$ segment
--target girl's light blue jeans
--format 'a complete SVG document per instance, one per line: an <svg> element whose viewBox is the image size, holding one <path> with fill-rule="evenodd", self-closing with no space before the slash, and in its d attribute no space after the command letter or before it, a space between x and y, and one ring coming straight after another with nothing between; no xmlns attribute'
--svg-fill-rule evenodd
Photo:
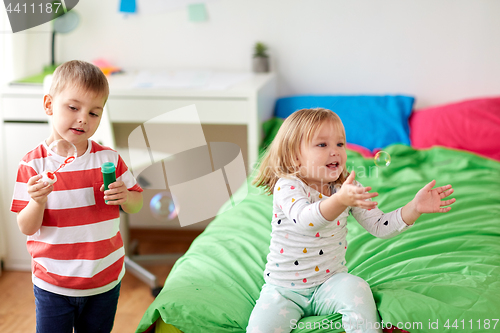
<svg viewBox="0 0 500 333"><path fill-rule="evenodd" d="M305 289L290 289L265 283L250 317L246 333L258 333L291 332L293 328L300 327L298 323L302 317L326 315L337 313L342 315L342 325L346 333L357 332L381 333L380 320L370 287L363 279L348 273L339 273L334 275L326 281L322 285Z"/></svg>

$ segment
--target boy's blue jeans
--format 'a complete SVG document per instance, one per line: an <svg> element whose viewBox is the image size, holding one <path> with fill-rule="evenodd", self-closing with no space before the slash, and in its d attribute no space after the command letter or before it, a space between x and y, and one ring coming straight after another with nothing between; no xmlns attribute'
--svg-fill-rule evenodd
<svg viewBox="0 0 500 333"><path fill-rule="evenodd" d="M84 297L72 297L55 294L44 290L34 286L34 290L36 309L36 333L73 333L73 327L76 333L107 333L111 332L113 326L121 284L118 284L115 288L105 293Z"/></svg>

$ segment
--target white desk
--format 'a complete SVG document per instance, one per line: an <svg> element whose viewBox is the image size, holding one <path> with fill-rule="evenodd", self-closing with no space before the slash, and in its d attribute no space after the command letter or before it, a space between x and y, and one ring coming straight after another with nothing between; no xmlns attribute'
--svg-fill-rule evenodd
<svg viewBox="0 0 500 333"><path fill-rule="evenodd" d="M146 88L138 89L133 87L134 76L123 74L109 77L110 94L107 104L111 121L115 123L142 123L163 113L188 105L195 104L202 124L247 125L247 136L248 166L252 166L258 158L258 147L261 140L261 123L272 117L276 95L276 79L274 74L257 74L225 90L180 90L152 89ZM50 131L42 105L42 87L9 87L2 88L0 94L0 154L1 158L0 165L0 210L0 233L4 236L5 245L0 237L0 256L4 256L6 268L30 270L31 259L26 250L25 237L18 230L15 214L9 211L19 160L31 149L48 136ZM2 245L6 251L2 252ZM251 168L246 168L249 173Z"/></svg>
<svg viewBox="0 0 500 333"><path fill-rule="evenodd" d="M251 78L233 86L226 90L174 90L141 88L133 88L134 75L124 75L110 76L110 96L107 105L110 115L111 122L128 123L141 123L166 112L190 105L195 104L202 124L239 125L247 125L248 170L249 171L258 158L258 147L261 140L261 126L262 122L272 117L276 95L275 74L255 74ZM179 123L185 123L184 119L179 119Z"/></svg>

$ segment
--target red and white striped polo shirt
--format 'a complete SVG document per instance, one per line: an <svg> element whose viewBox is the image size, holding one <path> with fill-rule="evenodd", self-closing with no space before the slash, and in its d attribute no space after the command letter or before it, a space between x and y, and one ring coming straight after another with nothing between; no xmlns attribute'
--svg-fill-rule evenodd
<svg viewBox="0 0 500 333"><path fill-rule="evenodd" d="M89 296L105 292L112 289L119 283L125 272L123 243L119 229L119 206L105 204L104 195L100 190L103 181L100 167L105 162L115 163L117 180L122 180L129 190L142 192L142 190L118 153L89 139L88 148L86 152L57 172L57 181L48 197L41 228L34 234L27 237L27 248L32 257L33 284L45 290L66 296ZM55 171L65 158L55 155L47 156L48 146L44 142L24 156L19 165L11 208L12 212L20 212L28 203L30 199L27 190L27 183L30 178L47 170Z"/></svg>

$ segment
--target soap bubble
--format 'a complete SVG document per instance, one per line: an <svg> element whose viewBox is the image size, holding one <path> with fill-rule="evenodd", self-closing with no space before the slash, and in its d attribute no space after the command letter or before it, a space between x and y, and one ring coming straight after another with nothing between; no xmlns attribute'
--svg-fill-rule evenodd
<svg viewBox="0 0 500 333"><path fill-rule="evenodd" d="M177 217L179 209L175 206L174 199L171 193L166 191L158 193L151 199L150 204L150 208L151 212L155 218L161 221L166 221L174 219Z"/></svg>
<svg viewBox="0 0 500 333"><path fill-rule="evenodd" d="M52 153L64 157L65 159L64 163L66 164L70 163L77 158L77 150L75 146L70 142L66 140L62 139L59 140L56 140L50 144L49 149L49 153Z"/></svg>
<svg viewBox="0 0 500 333"><path fill-rule="evenodd" d="M391 158L390 154L384 151L380 151L375 154L374 159L375 165L376 165L380 167L384 167L389 166L391 162Z"/></svg>

